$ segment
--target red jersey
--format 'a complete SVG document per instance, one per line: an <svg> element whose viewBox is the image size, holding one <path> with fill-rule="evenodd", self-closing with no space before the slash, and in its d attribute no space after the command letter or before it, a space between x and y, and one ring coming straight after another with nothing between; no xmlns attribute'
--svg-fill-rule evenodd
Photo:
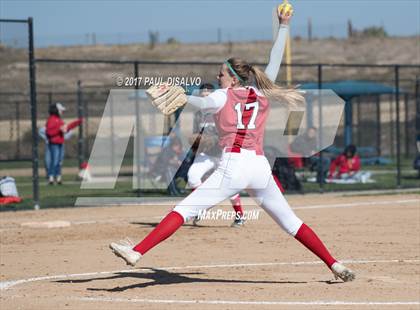
<svg viewBox="0 0 420 310"><path fill-rule="evenodd" d="M61 132L61 127L64 123L62 119L59 116L55 115L50 115L47 121L46 126L46 134L48 138L49 143L56 144L63 144L64 142L64 136L62 130Z"/></svg>
<svg viewBox="0 0 420 310"><path fill-rule="evenodd" d="M265 129L265 123L269 113L269 104L267 99L263 96L258 94L256 90L250 86L246 88L237 89L227 88L227 100L224 106L214 115L215 121L219 136L219 146L222 148L242 148L250 150L255 150L258 154L263 154L264 135Z"/></svg>
<svg viewBox="0 0 420 310"><path fill-rule="evenodd" d="M332 160L329 171L329 175L332 176L336 170L337 166L338 168L338 177L342 174L359 171L361 166L360 162L360 158L357 154L352 158L348 159L344 154L340 154L333 162Z"/></svg>

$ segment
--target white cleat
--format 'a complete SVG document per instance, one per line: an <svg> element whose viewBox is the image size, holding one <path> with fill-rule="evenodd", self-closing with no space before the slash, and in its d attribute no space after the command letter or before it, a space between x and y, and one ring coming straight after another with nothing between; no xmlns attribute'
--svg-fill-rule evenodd
<svg viewBox="0 0 420 310"><path fill-rule="evenodd" d="M338 277L339 278L345 282L353 281L355 278L355 273L351 270L342 264L338 262L335 262L331 267L331 269L337 281Z"/></svg>
<svg viewBox="0 0 420 310"><path fill-rule="evenodd" d="M129 240L122 240L117 243L112 242L109 246L115 255L124 259L127 264L128 265L135 266L142 256L140 253L133 250L133 243Z"/></svg>

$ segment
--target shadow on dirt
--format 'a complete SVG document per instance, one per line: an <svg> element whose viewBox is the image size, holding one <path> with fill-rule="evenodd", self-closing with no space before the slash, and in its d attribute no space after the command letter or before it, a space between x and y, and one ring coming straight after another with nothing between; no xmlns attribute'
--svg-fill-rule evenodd
<svg viewBox="0 0 420 310"><path fill-rule="evenodd" d="M195 276L206 274L199 272L177 273L159 269L149 268L141 268L150 270L152 272L120 272L108 277L102 277L83 279L63 280L53 281L57 283L68 283L72 284L99 281L130 278L134 279L151 280L146 282L137 283L125 286L119 286L112 288L86 288L90 291L96 291L119 292L131 289L148 287L153 286L178 284L193 283L226 283L230 284L237 283L264 284L306 284L309 282L303 281L279 281L249 280L221 279L201 278ZM321 281L320 282L326 283L329 281Z"/></svg>

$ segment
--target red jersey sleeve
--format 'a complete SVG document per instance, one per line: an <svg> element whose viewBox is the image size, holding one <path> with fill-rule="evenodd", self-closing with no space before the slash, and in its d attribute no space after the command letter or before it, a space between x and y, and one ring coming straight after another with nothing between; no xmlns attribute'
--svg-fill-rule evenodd
<svg viewBox="0 0 420 310"><path fill-rule="evenodd" d="M78 119L73 121L68 124L66 129L68 130L66 131L69 131L73 129L81 124L83 120L84 119L80 118Z"/></svg>

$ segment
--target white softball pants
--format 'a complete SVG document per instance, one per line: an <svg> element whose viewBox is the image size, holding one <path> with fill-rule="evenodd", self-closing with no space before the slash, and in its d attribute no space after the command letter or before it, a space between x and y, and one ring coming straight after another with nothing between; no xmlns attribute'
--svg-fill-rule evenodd
<svg viewBox="0 0 420 310"><path fill-rule="evenodd" d="M279 225L288 233L295 236L303 222L297 217L290 207L277 185L272 175L269 163L265 156L258 155L253 151L241 149L241 153L223 152L217 169L205 182L176 206L174 210L183 216L185 221L198 215L201 210L209 209L244 189L250 194L255 200L274 220Z"/></svg>
<svg viewBox="0 0 420 310"><path fill-rule="evenodd" d="M196 156L193 163L190 168L188 172L188 183L191 188L196 188L200 186L202 182L202 179L205 174L216 166L217 162L217 158L208 156L204 153L200 153L196 155Z"/></svg>

